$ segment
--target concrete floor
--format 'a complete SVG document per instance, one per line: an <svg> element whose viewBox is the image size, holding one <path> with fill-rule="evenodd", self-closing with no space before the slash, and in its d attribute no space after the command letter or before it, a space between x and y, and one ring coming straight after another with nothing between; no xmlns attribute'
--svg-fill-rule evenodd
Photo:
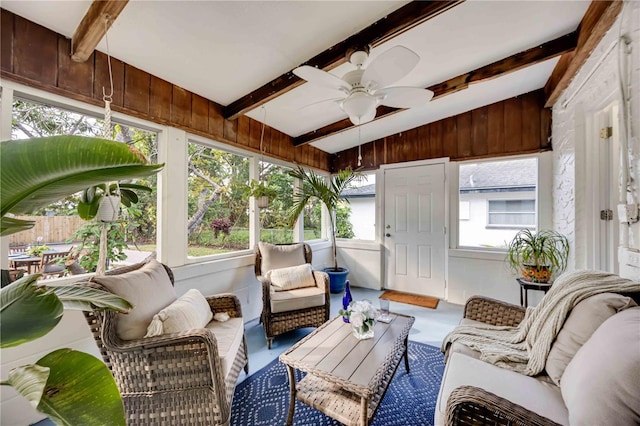
<svg viewBox="0 0 640 426"><path fill-rule="evenodd" d="M436 310L400 303L390 302L390 311L396 312L415 317L415 321L409 335L409 340L428 344L439 347L443 339L459 322L462 317L463 306L450 304L441 300ZM273 342L271 350L267 349L263 326L255 319L245 324L249 357L249 376L268 364L300 339L314 330L312 328L297 330L276 337ZM352 296L354 300L368 299L378 308L378 297L384 292L362 288L351 287ZM342 307L342 294L331 294L331 317L335 316ZM247 376L242 372L239 378L239 382L243 381Z"/></svg>

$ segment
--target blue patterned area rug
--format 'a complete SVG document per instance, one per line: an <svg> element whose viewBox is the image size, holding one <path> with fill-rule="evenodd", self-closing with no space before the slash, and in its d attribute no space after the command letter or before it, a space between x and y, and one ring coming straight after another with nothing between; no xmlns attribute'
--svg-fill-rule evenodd
<svg viewBox="0 0 640 426"><path fill-rule="evenodd" d="M436 402L444 369L444 360L439 348L424 344L409 341L410 374L406 373L403 359L399 365L385 396L372 422L372 426L384 426L433 425ZM280 425L285 424L288 410L289 388L288 379L285 367L277 359L239 384L235 391L231 416L231 425L243 426ZM301 402L296 401L294 425L340 425L340 423Z"/></svg>

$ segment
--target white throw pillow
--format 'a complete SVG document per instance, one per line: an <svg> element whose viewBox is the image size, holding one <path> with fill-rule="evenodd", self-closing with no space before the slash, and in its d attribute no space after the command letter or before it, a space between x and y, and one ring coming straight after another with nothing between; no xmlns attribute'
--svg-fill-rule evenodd
<svg viewBox="0 0 640 426"><path fill-rule="evenodd" d="M149 325L145 337L150 337L205 327L211 320L213 316L211 309L205 297L197 289L191 289L182 296L156 314Z"/></svg>
<svg viewBox="0 0 640 426"><path fill-rule="evenodd" d="M566 368L576 353L602 323L610 317L621 311L637 305L632 298L613 293L602 293L588 298L577 304L571 311L558 334L550 350L545 367L547 374L556 384L560 386L562 376Z"/></svg>
<svg viewBox="0 0 640 426"><path fill-rule="evenodd" d="M168 274L163 265L155 260L151 260L138 269L118 275L101 276L93 277L92 280L104 286L111 292L129 301L134 307L128 314L118 314L118 320L116 326L116 332L119 337L125 340L141 339L145 334L148 326L156 313L176 300L176 295Z"/></svg>
<svg viewBox="0 0 640 426"><path fill-rule="evenodd" d="M569 413L569 425L640 425L640 306L625 310L612 316L601 325L577 352L567 367L562 378L560 388Z"/></svg>
<svg viewBox="0 0 640 426"><path fill-rule="evenodd" d="M302 265L277 269L267 272L266 276L270 281L275 291L285 291L300 288L316 286L311 266L310 264L304 264Z"/></svg>

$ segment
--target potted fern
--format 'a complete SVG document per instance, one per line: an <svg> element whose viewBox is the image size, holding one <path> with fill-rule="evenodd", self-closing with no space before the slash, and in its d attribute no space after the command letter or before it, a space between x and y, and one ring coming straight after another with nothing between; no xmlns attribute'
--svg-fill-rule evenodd
<svg viewBox="0 0 640 426"><path fill-rule="evenodd" d="M270 200L277 197L278 193L276 188L267 184L267 183L252 179L246 187L246 191L247 195L255 198L259 208L264 208L268 207Z"/></svg>
<svg viewBox="0 0 640 426"><path fill-rule="evenodd" d="M507 261L510 268L515 274L520 274L526 281L541 283L547 283L555 273L560 273L566 269L569 252L569 242L565 236L553 230L543 230L536 232L527 229L523 229L517 233L508 246L507 255Z"/></svg>
<svg viewBox="0 0 640 426"><path fill-rule="evenodd" d="M288 213L290 226L294 224L309 202L313 199L317 199L325 206L329 213L330 229L332 248L332 260L333 266L323 270L329 274L330 282L330 291L335 294L344 291L346 280L349 270L344 267L339 267L337 262L336 229L336 212L339 205L344 202L348 203L347 199L340 198L341 193L354 181L362 179L362 174L349 168L341 170L329 181L312 171L307 172L301 166L289 171L289 175L301 181L303 185L294 193L292 206Z"/></svg>

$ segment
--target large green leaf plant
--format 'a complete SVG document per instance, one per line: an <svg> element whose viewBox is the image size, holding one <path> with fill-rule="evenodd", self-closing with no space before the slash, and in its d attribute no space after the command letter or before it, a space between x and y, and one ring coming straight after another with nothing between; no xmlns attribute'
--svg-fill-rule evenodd
<svg viewBox="0 0 640 426"><path fill-rule="evenodd" d="M0 235L4 236L34 227L34 222L12 218L11 214L26 214L80 191L95 187L107 189L104 183L147 176L159 171L164 165L152 165L134 148L122 143L96 138L77 136L54 136L42 138L0 142L0 202L1 218ZM28 399L33 406L59 424L70 425L102 425L107 418L112 425L125 425L124 408L114 379L104 363L93 356L70 349L59 349L43 357L34 364L15 368L10 371L7 379L0 384L11 386ZM26 275L0 290L0 348L10 348L40 338L52 330L61 320L64 309L85 310L100 310L107 309L125 313L133 306L123 299L106 292L80 286L40 285L37 281L40 275Z"/></svg>

